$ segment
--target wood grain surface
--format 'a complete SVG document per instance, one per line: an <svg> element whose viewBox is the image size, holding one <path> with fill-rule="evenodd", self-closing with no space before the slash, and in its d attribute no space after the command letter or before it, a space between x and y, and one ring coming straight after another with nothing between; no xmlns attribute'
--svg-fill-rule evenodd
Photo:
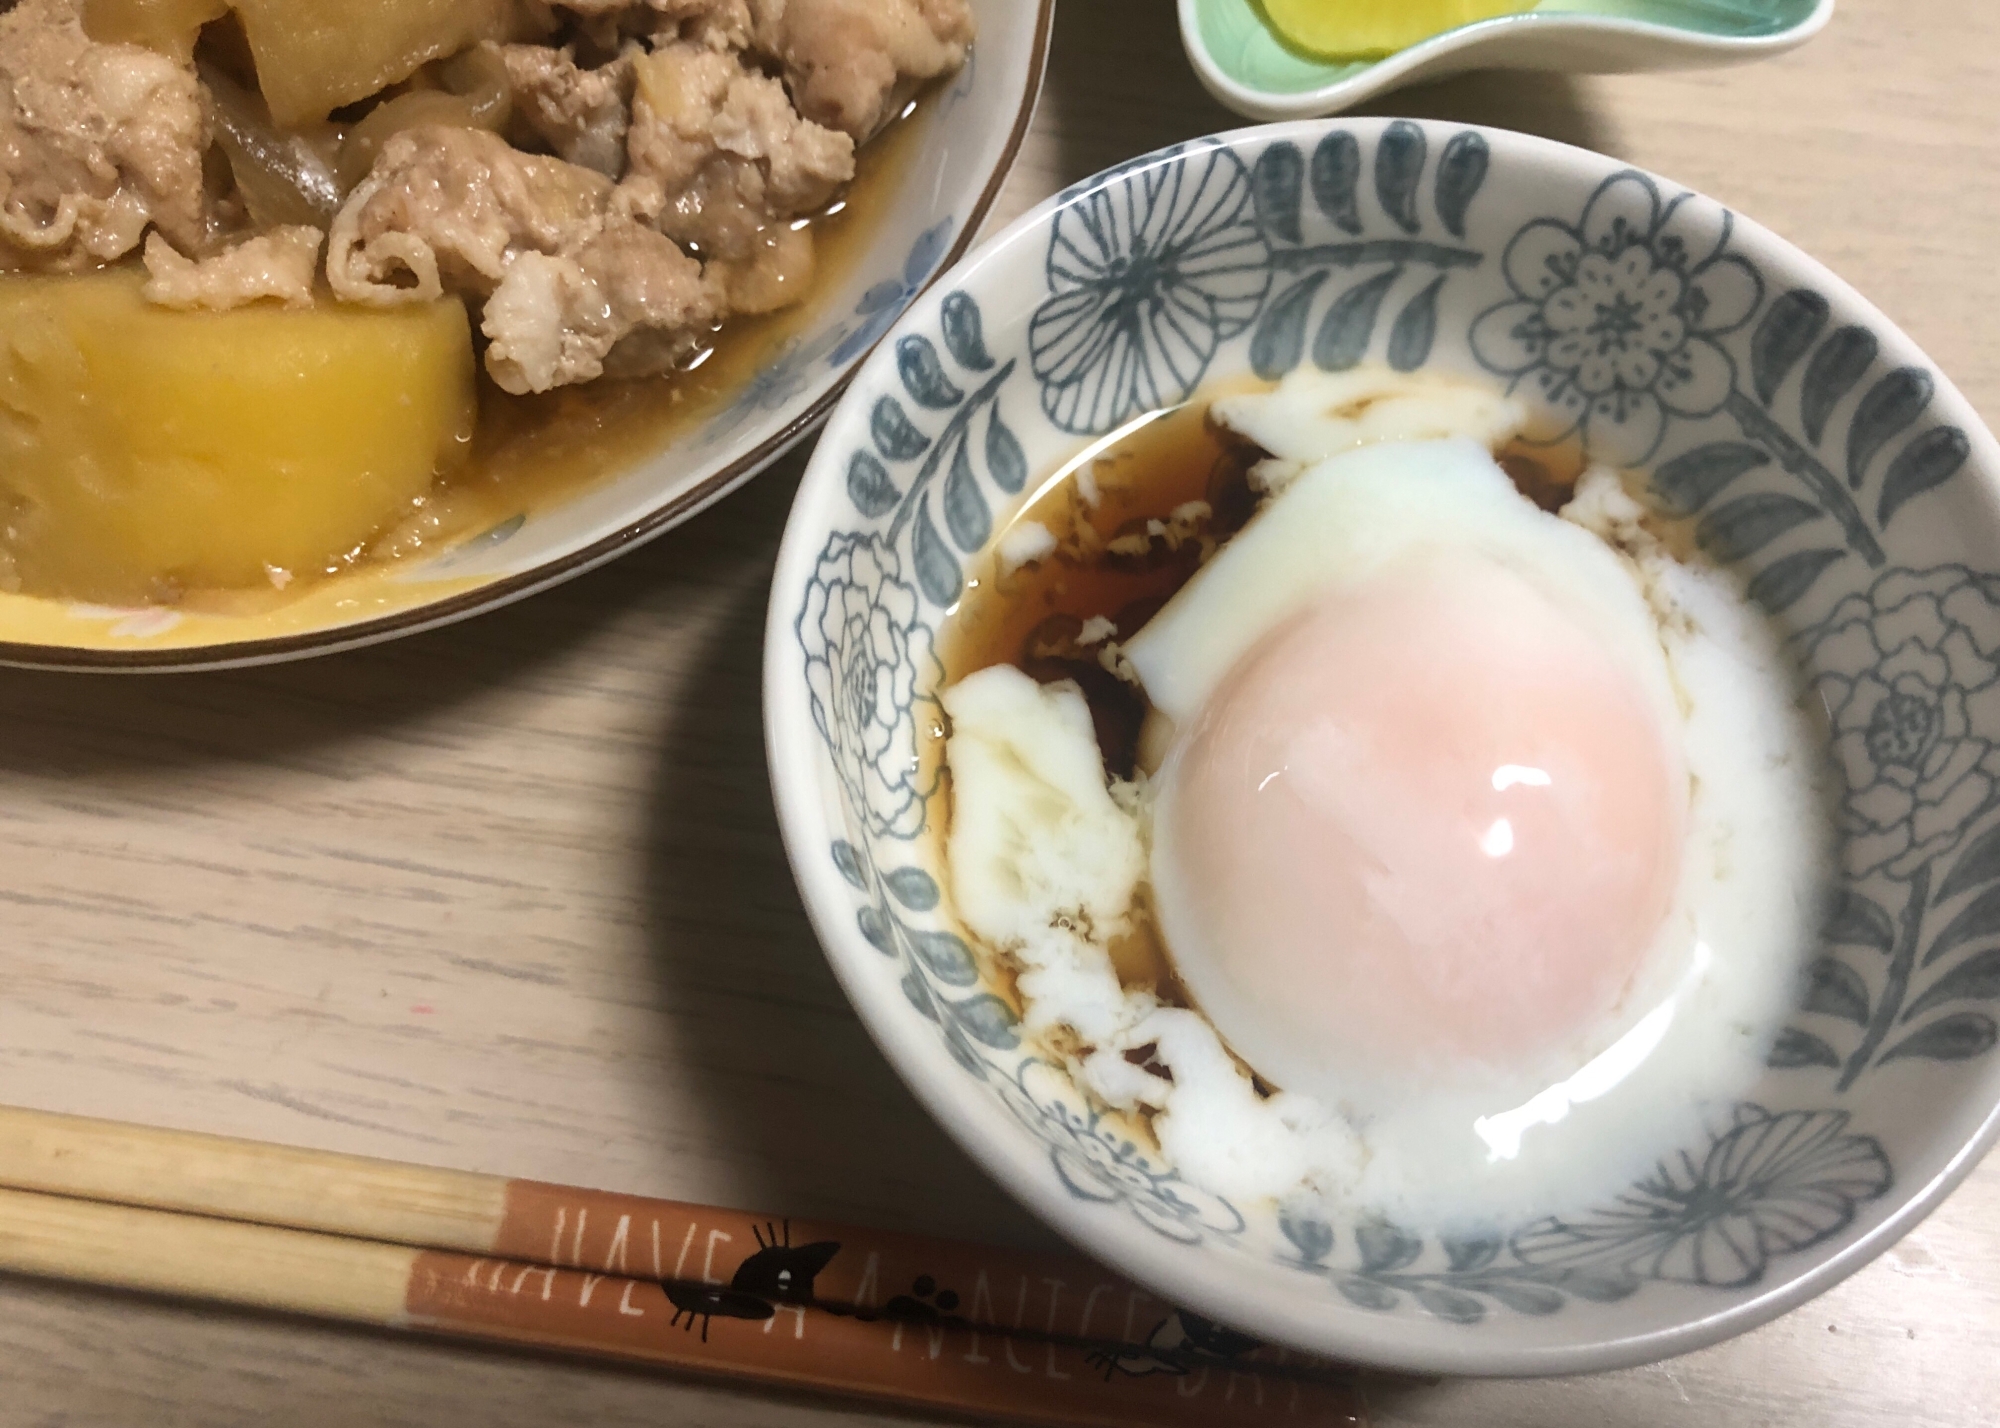
<svg viewBox="0 0 2000 1428"><path fill-rule="evenodd" d="M313 663L215 676L96 678L0 673L0 1101L627 1191L1037 1246L1050 1241L934 1129L870 1046L814 946L780 853L759 747L758 642L769 568L802 456L697 521L595 576L452 630ZM1711 193L1820 256L1902 324L1989 417L2000 413L2000 132L2000 11L1987 0L1845 0L1828 34L1796 55L1748 69L1648 77L1480 76L1391 96L1379 108L1522 128L1607 151ZM844 1408L749 1397L650 1375L0 1279L0 1428L100 1425L706 1425L769 1428L878 1421ZM1990 1164L1899 1249L1813 1305L1737 1342L1644 1371L1542 1383L1376 1382L1370 1396L1379 1424L1508 1428L1992 1425L2000 1396L2000 1163ZM997 218L1137 151L1236 124L1195 86L1162 0L1067 0L1041 115Z"/></svg>

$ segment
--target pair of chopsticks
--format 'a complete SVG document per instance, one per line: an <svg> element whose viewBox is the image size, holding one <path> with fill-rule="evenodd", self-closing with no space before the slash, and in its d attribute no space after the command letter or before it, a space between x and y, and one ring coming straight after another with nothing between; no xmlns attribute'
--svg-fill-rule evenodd
<svg viewBox="0 0 2000 1428"><path fill-rule="evenodd" d="M1236 1424L1365 1425L1365 1409L1351 1373L1271 1349L1171 1307L1082 1259L1017 1252L847 1226L767 1220L741 1212L0 1107L0 1270L379 1326L586 1353L729 1379L1024 1423L1136 1428Z"/></svg>

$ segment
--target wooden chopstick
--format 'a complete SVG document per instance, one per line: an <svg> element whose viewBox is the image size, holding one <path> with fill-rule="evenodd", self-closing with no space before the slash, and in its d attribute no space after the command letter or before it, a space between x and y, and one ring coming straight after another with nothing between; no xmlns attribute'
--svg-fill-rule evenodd
<svg viewBox="0 0 2000 1428"><path fill-rule="evenodd" d="M1365 1412L1352 1374L1222 1332L1079 1259L1007 1251L842 1226L768 1221L733 1211L3 1108L0 1115L0 1269L370 1324L583 1352L732 1378L1029 1423L1110 1425L1363 1424Z"/></svg>

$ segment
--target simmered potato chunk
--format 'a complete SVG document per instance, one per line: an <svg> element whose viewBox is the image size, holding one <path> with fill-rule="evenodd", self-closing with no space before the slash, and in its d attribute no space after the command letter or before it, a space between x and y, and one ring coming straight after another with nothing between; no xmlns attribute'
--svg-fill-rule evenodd
<svg viewBox="0 0 2000 1428"><path fill-rule="evenodd" d="M332 109L367 97L411 75L420 66L487 38L505 38L512 26L514 0L230 0L242 22L255 59L259 84L274 119L285 125L325 118Z"/></svg>
<svg viewBox="0 0 2000 1428"><path fill-rule="evenodd" d="M261 307L218 313L171 311L141 301L142 274L114 272L86 277L0 276L0 500L6 504L0 535L24 591L111 602L160 597L185 587L245 587L317 572L363 543L411 505L467 449L474 417L473 358L467 314L456 299L384 310L325 305L300 311Z"/></svg>
<svg viewBox="0 0 2000 1428"><path fill-rule="evenodd" d="M200 27L223 16L227 11L225 0L84 0L82 23L90 39L105 43L128 43L142 45L184 60L191 55Z"/></svg>

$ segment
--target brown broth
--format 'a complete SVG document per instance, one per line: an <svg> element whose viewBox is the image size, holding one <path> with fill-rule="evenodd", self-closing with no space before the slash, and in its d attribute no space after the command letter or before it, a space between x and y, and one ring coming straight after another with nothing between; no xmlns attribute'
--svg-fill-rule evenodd
<svg viewBox="0 0 2000 1428"><path fill-rule="evenodd" d="M1053 481L1016 519L1045 526L1059 542L1053 557L1003 575L993 553L982 558L939 645L948 683L995 664L1015 664L1044 682L1075 679L1091 705L1109 770L1120 777L1132 774L1140 723L1146 712L1142 697L1099 665L1094 650L1077 648L1074 637L1093 617L1111 620L1118 639L1127 638L1191 578L1215 543L1241 527L1256 505L1246 472L1263 454L1208 421L1207 398L1153 417L1065 478ZM1211 514L1198 520L1173 522L1174 513L1193 502L1207 503ZM1182 538L1147 537L1149 523L1172 523ZM1086 499L1087 482L1094 483L1099 497L1093 506Z"/></svg>

